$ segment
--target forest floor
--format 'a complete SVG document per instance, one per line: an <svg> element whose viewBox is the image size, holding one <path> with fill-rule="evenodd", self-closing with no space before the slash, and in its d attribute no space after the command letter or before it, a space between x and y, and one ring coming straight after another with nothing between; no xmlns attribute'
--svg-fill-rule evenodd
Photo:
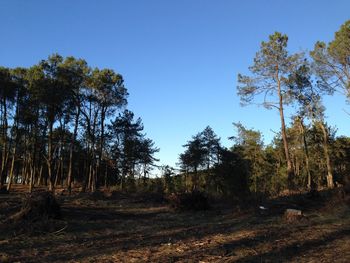
<svg viewBox="0 0 350 263"><path fill-rule="evenodd" d="M0 262L202 262L350 262L350 208L345 205L321 205L317 207L304 207L305 217L300 221L289 223L284 220L281 213L286 206L295 207L295 205L281 200L265 204L272 209L262 214L256 209L240 212L228 206L213 206L209 211L193 212L179 212L173 210L163 203L156 202L140 195L115 194L108 197L102 193L93 195L85 194L77 194L70 196L61 195L57 196L62 209L62 220L49 220L35 224L12 225L3 221L17 210L24 194L19 190L13 193L0 195L0 243Z"/></svg>

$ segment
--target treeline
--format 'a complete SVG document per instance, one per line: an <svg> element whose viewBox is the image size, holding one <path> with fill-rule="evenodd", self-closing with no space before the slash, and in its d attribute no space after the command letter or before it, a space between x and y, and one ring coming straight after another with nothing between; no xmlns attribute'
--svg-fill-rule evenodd
<svg viewBox="0 0 350 263"><path fill-rule="evenodd" d="M51 192L58 184L71 191L73 184L85 191L94 191L100 186L115 186L122 190L142 190L165 193L192 191L201 191L220 196L243 196L250 193L277 194L286 189L305 189L312 190L324 187L330 188L349 182L350 166L350 137L336 137L336 129L327 125L322 98L341 91L347 100L350 93L350 21L346 21L330 43L318 42L309 54L301 52L291 54L288 50L288 36L277 32L261 43L260 49L256 54L248 76L239 74L237 92L243 105L255 104L277 111L280 117L281 129L270 145L264 145L261 132L246 127L240 123L234 123L238 135L231 137L234 145L229 149L221 145L220 139L209 126L194 136L184 145L185 150L179 157L180 172L169 166L162 167L162 178L149 179L149 174L158 161L154 156L159 150L151 139L145 136L141 119L135 119L134 114L126 109L128 93L124 85L122 76L109 69L90 68L84 60L71 57L64 58L56 54L29 68L0 68L0 136L1 156L0 184L10 190L12 183L28 184L30 192L35 185L46 185ZM288 126L285 115L285 109L294 110Z"/></svg>
<svg viewBox="0 0 350 263"><path fill-rule="evenodd" d="M280 116L281 130L270 145L264 145L260 131L245 128L240 122L235 124L238 136L230 138L234 140L234 146L228 150L221 146L217 137L210 127L192 137L185 146L185 152L180 155L179 159L185 178L190 172L192 180L190 188L195 189L199 188L211 193L225 193L229 189L231 193L248 191L267 194L275 194L285 189L305 189L314 190L322 187L333 188L335 184L342 185L349 181L350 167L350 137L335 137L335 128L328 126L325 119L325 108L322 103L322 96L331 95L335 92L341 92L348 100L350 92L350 21L346 21L330 43L317 42L313 50L308 54L301 52L292 54L287 50L288 36L277 32L269 36L269 40L261 42L261 46L254 59L253 65L249 67L251 74L247 75L238 74L238 82L237 93L241 100L242 105L257 104L268 109L277 110ZM292 117L290 127L285 123L285 108L296 109Z"/></svg>
<svg viewBox="0 0 350 263"><path fill-rule="evenodd" d="M63 57L56 54L29 68L0 68L0 97L1 121L0 125L1 149L1 160L0 183L2 188L7 183L7 190L11 189L11 183L17 183L28 184L30 192L35 185L47 185L49 190L53 191L56 185L65 186L70 192L73 183L82 187L83 191L95 191L98 186L116 184L123 188L127 180L147 175L156 160L154 154L159 150L154 146L154 142L143 134L143 125L140 118L136 119L131 111L126 109L128 93L121 75L110 69L90 68L85 60L72 57Z"/></svg>
<svg viewBox="0 0 350 263"><path fill-rule="evenodd" d="M182 172L179 176L168 177L169 169L164 174L164 183L166 191L170 192L195 190L202 191L215 196L232 196L241 197L250 193L261 195L277 195L290 187L288 177L286 161L282 137L280 133L275 136L272 143L264 146L261 133L257 130L245 128L241 123L234 123L238 135L230 137L234 143L230 149L223 146L212 128L208 127L194 136L184 145L185 149L184 153L180 154L179 161ZM330 187L328 179L330 175L333 183L341 187L347 182L350 169L350 138L344 136L336 137L334 128L330 127L325 123L303 124L299 118L294 118L286 131L294 176L292 181L294 190L315 190ZM323 127L326 131L327 136L325 140Z"/></svg>

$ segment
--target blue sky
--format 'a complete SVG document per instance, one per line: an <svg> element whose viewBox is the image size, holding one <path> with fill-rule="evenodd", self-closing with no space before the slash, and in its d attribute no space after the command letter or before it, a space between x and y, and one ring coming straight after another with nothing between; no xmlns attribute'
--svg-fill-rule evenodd
<svg viewBox="0 0 350 263"><path fill-rule="evenodd" d="M70 55L86 59L90 66L111 68L123 75L130 94L128 107L143 119L147 135L154 140L161 150L158 156L163 164L176 165L178 154L183 151L182 145L193 135L210 125L221 138L224 145L231 146L226 137L236 134L231 123L241 121L246 127L261 130L267 144L280 128L279 118L276 112L253 106L241 108L236 93L236 78L238 73L248 73L247 69L252 63L255 53L259 48L260 42L267 39L268 35L276 31L286 33L289 37L289 51L311 50L317 40L330 41L342 23L349 19L350 1L344 0L331 1L273 0L240 1L228 0L127 0L122 1L84 0L36 1L2 0L0 4L0 65L9 67L30 66L45 58L50 54L57 52L64 56ZM350 125L349 117L342 109L350 109L345 103L344 97L339 96L325 98L327 122L338 127L338 135L349 135Z"/></svg>

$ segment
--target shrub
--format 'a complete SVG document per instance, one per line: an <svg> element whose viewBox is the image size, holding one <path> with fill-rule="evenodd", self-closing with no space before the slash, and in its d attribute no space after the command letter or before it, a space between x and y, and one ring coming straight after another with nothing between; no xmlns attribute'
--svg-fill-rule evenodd
<svg viewBox="0 0 350 263"><path fill-rule="evenodd" d="M171 194L168 198L169 204L170 202L171 207L177 210L205 210L209 209L208 197L205 193L198 191L194 191L189 193L185 193Z"/></svg>

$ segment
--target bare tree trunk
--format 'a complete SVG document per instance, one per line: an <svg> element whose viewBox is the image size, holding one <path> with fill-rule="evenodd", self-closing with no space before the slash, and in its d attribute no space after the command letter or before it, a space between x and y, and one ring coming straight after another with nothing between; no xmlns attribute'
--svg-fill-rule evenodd
<svg viewBox="0 0 350 263"><path fill-rule="evenodd" d="M19 177L20 169L17 165L16 172L15 179L14 179L16 184L20 183L19 182Z"/></svg>
<svg viewBox="0 0 350 263"><path fill-rule="evenodd" d="M194 172L194 174L192 176L192 191L193 191L197 190L198 186L198 174L197 167L195 167Z"/></svg>
<svg viewBox="0 0 350 263"><path fill-rule="evenodd" d="M10 191L13 180L14 168L16 153L17 146L15 145L14 147L12 160L11 165L11 167L9 179L7 186L7 191Z"/></svg>
<svg viewBox="0 0 350 263"><path fill-rule="evenodd" d="M28 184L29 186L30 180L30 158L32 157L28 156L30 157L26 158L25 168L24 172L25 170L25 184Z"/></svg>
<svg viewBox="0 0 350 263"><path fill-rule="evenodd" d="M107 188L108 182L107 184L108 176L108 164L106 160L105 162L105 172L104 177L105 181L104 179L105 183L104 181L105 188Z"/></svg>
<svg viewBox="0 0 350 263"><path fill-rule="evenodd" d="M31 167L30 178L29 187L29 191L31 194L33 189L34 183L34 177L35 171L35 167Z"/></svg>
<svg viewBox="0 0 350 263"><path fill-rule="evenodd" d="M73 177L73 173L72 175L73 169L73 154L74 144L76 140L78 128L79 122L80 111L80 107L78 106L77 112L75 120L75 123L73 135L70 146L69 161L68 176L67 180L67 184L68 192L71 193L71 188Z"/></svg>
<svg viewBox="0 0 350 263"><path fill-rule="evenodd" d="M101 113L101 120L100 118L101 125L100 129L101 129L99 150L98 155L98 160L96 170L96 176L99 177L101 172L101 167L103 151L104 139L104 127L105 115L105 111L108 109L102 108Z"/></svg>
<svg viewBox="0 0 350 263"><path fill-rule="evenodd" d="M91 192L95 192L96 190L96 171L94 168L92 171L92 178L91 182L92 180L91 188Z"/></svg>
<svg viewBox="0 0 350 263"><path fill-rule="evenodd" d="M53 157L52 140L53 124L51 121L49 124L49 128L48 145L48 152L47 163L48 171L49 187L49 191L54 191L53 173L53 167L52 163Z"/></svg>
<svg viewBox="0 0 350 263"><path fill-rule="evenodd" d="M41 184L42 180L43 168L43 164L40 165L39 175L37 181L37 185L39 186Z"/></svg>
<svg viewBox="0 0 350 263"><path fill-rule="evenodd" d="M10 174L8 183L7 187L7 191L10 191L11 185L13 181L14 167L16 157L16 153L18 142L18 119L19 115L18 102L18 94L17 97L16 106L14 122L15 134L14 144L13 149L11 166L10 170Z"/></svg>
<svg viewBox="0 0 350 263"><path fill-rule="evenodd" d="M88 181L88 190L91 190L92 186L91 187L92 183L92 172L93 168L92 161L91 161L89 166Z"/></svg>
<svg viewBox="0 0 350 263"><path fill-rule="evenodd" d="M300 130L302 137L304 149L305 155L305 161L307 176L307 187L310 191L311 190L312 184L312 179L310 170L309 165L309 154L308 147L305 134L305 128L302 120L300 120Z"/></svg>
<svg viewBox="0 0 350 263"><path fill-rule="evenodd" d="M27 160L26 154L27 156L26 151L24 155L22 170L21 173L22 182L21 180L22 185L25 185L27 173L26 172L26 158Z"/></svg>
<svg viewBox="0 0 350 263"><path fill-rule="evenodd" d="M319 125L322 131L323 135L323 146L324 154L326 159L327 173L327 187L330 188L334 188L334 185L333 176L331 163L329 155L328 142L328 133L323 123L319 121Z"/></svg>
<svg viewBox="0 0 350 263"><path fill-rule="evenodd" d="M57 162L56 171L55 182L54 184L56 188L60 183L61 177L60 175L62 174L60 173L61 171L61 162L59 159Z"/></svg>
<svg viewBox="0 0 350 263"><path fill-rule="evenodd" d="M7 113L6 100L7 99L3 98L3 104L2 102L3 111L3 115L2 124L3 128L2 137L2 142L3 144L1 160L0 183L0 188L3 186L6 180L6 176L7 156L7 123Z"/></svg>
<svg viewBox="0 0 350 263"><path fill-rule="evenodd" d="M294 171L292 163L290 157L288 143L287 139L285 121L284 117L283 104L283 98L281 92L281 85L280 80L278 76L278 67L277 70L277 75L276 79L278 80L278 88L279 106L279 110L281 122L281 129L285 155L287 164L287 169L288 185L289 189L295 188L294 187L294 182L293 184L294 176Z"/></svg>
<svg viewBox="0 0 350 263"><path fill-rule="evenodd" d="M96 111L94 114L94 117L92 129L92 133L91 154L91 167L90 174L91 178L89 178L90 184L90 189L93 193L96 189L96 183L97 179L96 174L96 160L95 162L96 155L95 146L96 142L95 137L96 125L98 114Z"/></svg>

